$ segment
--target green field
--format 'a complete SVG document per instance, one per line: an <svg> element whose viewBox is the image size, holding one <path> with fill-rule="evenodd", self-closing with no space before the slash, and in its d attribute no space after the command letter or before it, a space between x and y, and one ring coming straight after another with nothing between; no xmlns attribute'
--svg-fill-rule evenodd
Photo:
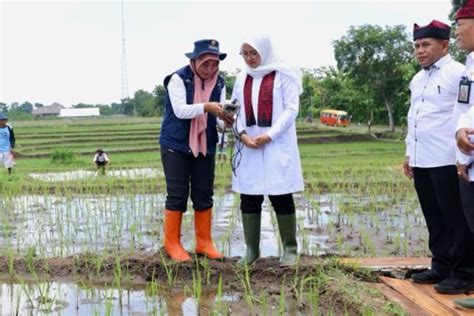
<svg viewBox="0 0 474 316"><path fill-rule="evenodd" d="M160 118L128 118L60 120L13 122L17 139L16 156L16 163L13 176L7 181L2 181L0 189L6 192L20 192L24 190L31 192L46 186L51 190L56 190L52 184L31 179L28 174L72 171L80 169L93 171L92 158L97 147L105 149L111 160L110 169L161 168L158 140L160 125ZM315 192L357 184L363 186L384 182L392 185L399 186L406 183L395 169L399 168L404 156L404 146L403 142L373 140L372 136L366 134L365 128L328 128L313 124L301 124L297 127L306 186ZM118 178L91 178L84 181L68 181L68 185L57 183L57 189L72 186L86 188L92 185L99 188L103 183L106 188L116 185L118 189L125 187ZM132 192L146 187L148 191L162 190L162 179L154 179L137 179L127 182L128 186L126 190ZM218 168L216 185L219 190L228 190L230 182L230 166L227 164ZM51 154L58 150L65 150L74 153L74 160L63 163L51 161Z"/></svg>

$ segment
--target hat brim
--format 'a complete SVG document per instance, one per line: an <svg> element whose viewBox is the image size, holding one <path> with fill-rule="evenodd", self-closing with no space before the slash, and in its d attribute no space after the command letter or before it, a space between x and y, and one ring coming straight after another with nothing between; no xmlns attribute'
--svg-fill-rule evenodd
<svg viewBox="0 0 474 316"><path fill-rule="evenodd" d="M195 59L200 58L198 57L204 54L209 53L210 53L218 55L219 59L220 60L224 60L227 56L227 54L226 53L222 53L216 54L216 52L214 51L201 51L197 54L193 52L189 53L185 53L185 56L190 59Z"/></svg>

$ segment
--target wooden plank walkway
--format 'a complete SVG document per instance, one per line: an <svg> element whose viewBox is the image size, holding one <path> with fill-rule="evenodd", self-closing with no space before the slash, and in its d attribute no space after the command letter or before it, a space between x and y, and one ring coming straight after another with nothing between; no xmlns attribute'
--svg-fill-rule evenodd
<svg viewBox="0 0 474 316"><path fill-rule="evenodd" d="M417 284L409 280L404 280L387 277L380 277L380 283L375 285L388 298L399 303L409 315L423 316L428 315L435 315L474 316L474 310L468 310L459 308L454 305L453 300L459 298L474 298L474 294L467 295L463 294L459 295L446 295L440 294L434 289L433 285L425 285ZM397 258L346 258L342 259L343 262L354 263L370 269L378 270L383 269L416 269L425 268L430 266L430 258Z"/></svg>
<svg viewBox="0 0 474 316"><path fill-rule="evenodd" d="M387 257L383 258L342 258L341 261L347 263L351 263L360 265L360 266L376 270L377 269L395 268L404 269L425 269L431 267L431 258L424 258L406 257L408 258L400 257Z"/></svg>

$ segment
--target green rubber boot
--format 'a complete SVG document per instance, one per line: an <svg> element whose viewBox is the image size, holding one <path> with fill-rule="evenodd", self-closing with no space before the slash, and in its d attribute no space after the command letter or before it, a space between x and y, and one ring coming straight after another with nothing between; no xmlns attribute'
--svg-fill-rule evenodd
<svg viewBox="0 0 474 316"><path fill-rule="evenodd" d="M261 213L251 213L249 214L242 214L242 218L243 228L245 238L246 246L247 247L245 256L240 259L237 263L242 266L250 265L257 260L260 256L260 252L259 248L260 244L261 217Z"/></svg>
<svg viewBox="0 0 474 316"><path fill-rule="evenodd" d="M296 214L292 214L290 215L276 215L277 219L279 231L283 247L283 253L280 258L280 266L291 266L296 264L298 259L297 251L296 228Z"/></svg>
<svg viewBox="0 0 474 316"><path fill-rule="evenodd" d="M459 307L465 309L474 309L474 298L459 298L454 300L454 304Z"/></svg>

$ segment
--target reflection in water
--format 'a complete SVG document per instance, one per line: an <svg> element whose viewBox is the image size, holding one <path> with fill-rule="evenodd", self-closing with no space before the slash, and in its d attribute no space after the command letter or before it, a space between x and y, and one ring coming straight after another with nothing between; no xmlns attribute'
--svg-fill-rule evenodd
<svg viewBox="0 0 474 316"><path fill-rule="evenodd" d="M214 291L205 291L198 301L192 297L186 297L182 291L171 295L165 291L159 293L147 294L144 288L124 289L97 287L86 287L71 283L47 282L49 283L20 284L0 283L0 315L21 315L25 314L38 315L157 315L167 314L171 316L186 315L210 315L221 302L239 301L241 297L237 295L222 295L219 299Z"/></svg>
<svg viewBox="0 0 474 316"><path fill-rule="evenodd" d="M68 181L79 180L101 176L95 171L78 170L74 171L65 172L49 173L34 173L28 174L31 178L48 182L53 182ZM139 169L108 170L106 170L106 177L118 177L134 179L137 178L151 178L156 177L164 175L163 174L162 170L154 168L143 168Z"/></svg>

